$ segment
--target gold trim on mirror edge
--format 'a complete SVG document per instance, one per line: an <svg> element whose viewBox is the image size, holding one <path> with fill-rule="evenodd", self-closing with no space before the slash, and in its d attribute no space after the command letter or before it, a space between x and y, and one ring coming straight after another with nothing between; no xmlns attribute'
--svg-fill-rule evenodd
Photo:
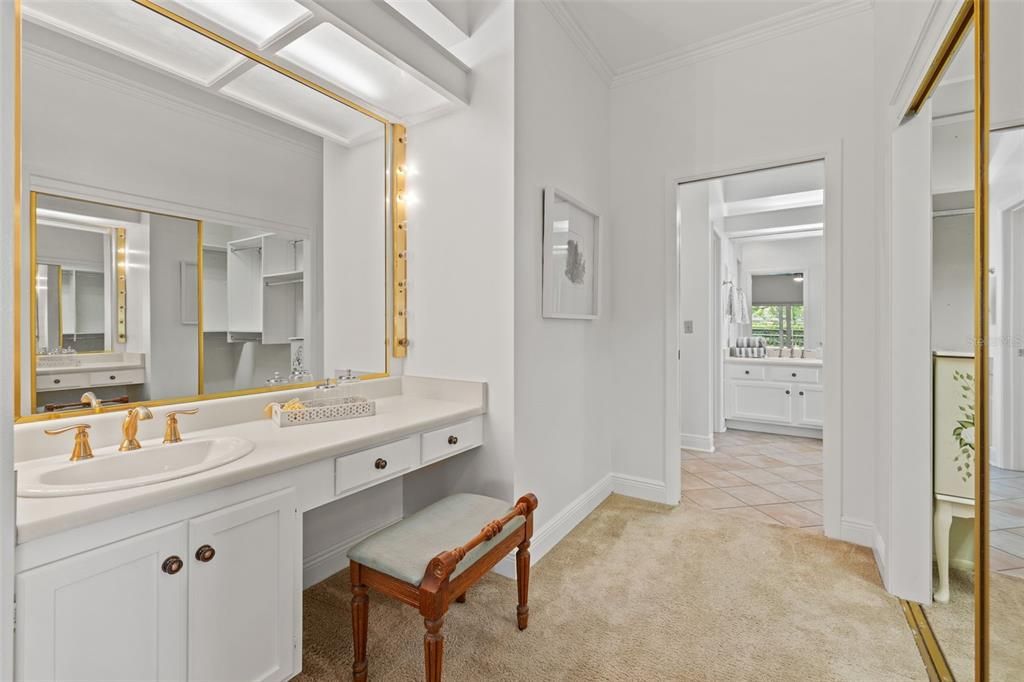
<svg viewBox="0 0 1024 682"><path fill-rule="evenodd" d="M22 176L21 152L22 136L22 0L14 0L14 140L12 148L14 152L14 199L13 204L14 252L14 390L15 396L14 411L15 423L23 423L61 419L89 414L123 411L139 405L152 407L314 387L321 381L270 387L262 387L202 395L205 358L202 348L202 302L200 298L200 364L200 395L114 405L105 407L46 414L35 414L35 353L31 353L33 361L30 373L32 414L22 415L22 361L24 341L22 337L22 236L24 229L21 210ZM132 1L289 78L361 113L383 124L385 139L385 159L391 154L386 144L393 125L391 121L306 78L259 55L206 28L171 11L150 0L132 0ZM385 371L362 375L361 380L379 379L390 376L390 354L387 350L388 334L386 329L385 338ZM395 168L390 166L385 184L385 203L392 203ZM200 234L198 271L200 297L202 288L202 238ZM385 282L385 289L389 292L393 283ZM396 337L392 328L391 339Z"/></svg>
<svg viewBox="0 0 1024 682"><path fill-rule="evenodd" d="M975 679L981 682L988 681L990 668L989 609L989 448L989 363L988 359L989 313L989 245L988 224L990 111L989 106L990 87L989 36L989 0L974 0L975 51L974 58L975 81L974 90L975 114L974 137L975 171L974 272L975 348L975 423L982 426L975 429L975 482L976 508L974 533L975 569Z"/></svg>

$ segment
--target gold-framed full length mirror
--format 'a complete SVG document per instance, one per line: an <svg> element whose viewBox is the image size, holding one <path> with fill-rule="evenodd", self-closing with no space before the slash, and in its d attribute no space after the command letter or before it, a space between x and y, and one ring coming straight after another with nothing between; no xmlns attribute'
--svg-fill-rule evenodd
<svg viewBox="0 0 1024 682"><path fill-rule="evenodd" d="M995 654L1021 650L1018 640L991 636L992 510L992 365L995 304L991 292L996 273L990 267L989 209L990 205L990 125L989 0L964 0L906 112L905 119L924 118L928 131L931 182L932 266L932 435L934 514L933 530L937 576L933 604L905 604L932 680L1019 680L1023 658ZM1024 580L1020 580L1019 604L1024 596ZM1017 497L1024 498L1024 486Z"/></svg>
<svg viewBox="0 0 1024 682"><path fill-rule="evenodd" d="M21 66L15 95L21 121L16 196L15 417L17 422L68 417L88 413L310 386L345 369L369 379L388 375L391 356L405 355L404 229L403 183L404 129L359 103L333 64L315 58L347 39L334 24L297 2L255 7L259 19L188 0L116 0L69 2L16 0Z"/></svg>

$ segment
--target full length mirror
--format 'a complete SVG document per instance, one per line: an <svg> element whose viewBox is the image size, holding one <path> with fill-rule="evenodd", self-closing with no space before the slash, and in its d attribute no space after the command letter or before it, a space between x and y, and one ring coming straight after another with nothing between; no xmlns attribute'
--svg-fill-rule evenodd
<svg viewBox="0 0 1024 682"><path fill-rule="evenodd" d="M141 402L166 402L310 383L344 370L375 376L388 372L389 247L389 126L386 120L346 101L330 87L347 73L309 55L352 49L333 28L295 1L249 8L264 15L258 36L234 24L232 12L209 12L207 4L183 0L162 5L128 0L77 2L23 1L23 207L19 260L18 353L18 418L47 418ZM322 67L315 73L303 69L314 61Z"/></svg>

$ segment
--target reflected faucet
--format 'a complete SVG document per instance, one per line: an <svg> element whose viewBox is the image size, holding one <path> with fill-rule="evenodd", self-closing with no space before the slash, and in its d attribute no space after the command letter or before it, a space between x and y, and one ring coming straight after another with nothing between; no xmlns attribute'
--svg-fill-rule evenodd
<svg viewBox="0 0 1024 682"><path fill-rule="evenodd" d="M89 391L83 394L80 400L81 404L87 404L92 409L97 412L99 412L103 401L97 397L93 392Z"/></svg>
<svg viewBox="0 0 1024 682"><path fill-rule="evenodd" d="M142 447L137 438L138 424L139 420L147 420L153 417L152 413L146 406L139 406L128 410L122 426L123 439L117 450L124 452L136 450Z"/></svg>

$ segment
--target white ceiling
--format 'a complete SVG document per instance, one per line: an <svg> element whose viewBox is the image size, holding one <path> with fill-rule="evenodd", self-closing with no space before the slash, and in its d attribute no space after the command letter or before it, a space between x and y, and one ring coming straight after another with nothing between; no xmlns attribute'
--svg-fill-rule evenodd
<svg viewBox="0 0 1024 682"><path fill-rule="evenodd" d="M347 145L379 134L381 127L376 121L310 89L129 0L94 0L86 2L54 2L50 0L24 0L25 19L122 57L166 73L318 135ZM346 33L332 17L311 0L161 0L164 6L225 36L268 59L284 63L303 76L326 85L350 99L393 120L411 120L445 108L449 100L397 63Z"/></svg>
<svg viewBox="0 0 1024 682"><path fill-rule="evenodd" d="M564 23L570 23L569 33L577 40L607 78L614 79L629 76L668 63L675 62L793 28L807 26L808 22L867 7L870 3L863 0L549 0L556 8L556 16Z"/></svg>
<svg viewBox="0 0 1024 682"><path fill-rule="evenodd" d="M722 201L721 212L724 217L723 225L725 234L734 240L771 239L816 236L822 235L824 217L824 164L820 161L811 162L733 175L711 181L720 184L720 191L713 192L711 196L720 196Z"/></svg>

